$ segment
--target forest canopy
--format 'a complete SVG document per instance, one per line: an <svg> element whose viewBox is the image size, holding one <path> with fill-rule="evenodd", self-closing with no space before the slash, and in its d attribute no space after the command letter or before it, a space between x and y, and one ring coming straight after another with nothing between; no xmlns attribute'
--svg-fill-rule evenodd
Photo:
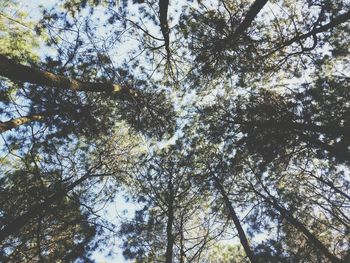
<svg viewBox="0 0 350 263"><path fill-rule="evenodd" d="M350 9L349 0L193 0L189 1L149 0L64 0L42 1L2 0L0 7L0 262L99 262L97 258L116 260L115 255L122 254L123 262L209 263L349 263L350 259ZM112 209L123 204L129 211L126 216Z"/></svg>

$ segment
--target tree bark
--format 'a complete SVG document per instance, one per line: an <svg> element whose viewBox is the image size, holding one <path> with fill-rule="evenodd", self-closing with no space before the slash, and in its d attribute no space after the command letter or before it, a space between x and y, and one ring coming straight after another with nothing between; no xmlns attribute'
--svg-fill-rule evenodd
<svg viewBox="0 0 350 263"><path fill-rule="evenodd" d="M185 258L184 241L184 229L183 224L184 216L185 215L181 214L180 225L180 256L179 263L185 263Z"/></svg>
<svg viewBox="0 0 350 263"><path fill-rule="evenodd" d="M4 132L20 126L34 121L41 121L45 118L44 117L43 115L28 115L30 116L26 116L12 119L8 121L2 122L0 120L0 134Z"/></svg>
<svg viewBox="0 0 350 263"><path fill-rule="evenodd" d="M172 263L173 250L174 242L174 238L172 228L174 220L173 206L172 208L172 206L168 208L168 218L166 231L167 233L167 239L166 256L165 263Z"/></svg>
<svg viewBox="0 0 350 263"><path fill-rule="evenodd" d="M116 92L114 93L129 91L129 89L120 85L111 83L85 82L69 78L62 76L43 70L34 67L22 65L14 60L0 54L0 75L4 77L8 78L14 81L26 82L39 85L64 89L68 89L76 91L104 92Z"/></svg>
<svg viewBox="0 0 350 263"><path fill-rule="evenodd" d="M165 259L165 263L172 263L173 252L174 240L173 230L174 216L174 198L172 184L171 179L169 179L168 188L169 193L168 200L167 223L166 231L167 235L167 242Z"/></svg>
<svg viewBox="0 0 350 263"><path fill-rule="evenodd" d="M218 178L214 175L212 175L216 185L224 200L225 204L229 211L229 215L231 219L234 223L237 230L240 241L244 249L247 256L252 263L256 263L257 261L253 252L249 244L248 240L242 227L238 217L224 188Z"/></svg>
<svg viewBox="0 0 350 263"><path fill-rule="evenodd" d="M161 30L164 40L165 43L164 43L167 54L167 59L169 63L170 57L170 39L169 35L170 31L167 18L168 14L168 12L169 0L159 0L159 14L160 26Z"/></svg>
<svg viewBox="0 0 350 263"><path fill-rule="evenodd" d="M256 0L250 7L244 19L238 26L230 38L230 42L233 42L250 27L251 24L258 14L262 9L268 1L269 0Z"/></svg>

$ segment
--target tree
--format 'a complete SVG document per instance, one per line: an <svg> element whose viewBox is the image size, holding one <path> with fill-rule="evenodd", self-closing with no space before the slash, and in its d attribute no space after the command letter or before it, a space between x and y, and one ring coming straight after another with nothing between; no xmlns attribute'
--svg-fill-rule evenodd
<svg viewBox="0 0 350 263"><path fill-rule="evenodd" d="M0 219L3 225L0 230L2 260L70 261L91 260L91 252L99 247L113 248L108 237L121 239L125 257L140 262L213 262L212 245L225 238L232 247L223 261L234 259L250 262L347 262L350 256L349 245L349 127L349 3L341 0L273 1L166 1L87 1L63 0L50 7L42 5L40 15L31 20L18 10L20 3L10 0L0 4L0 132L2 143L0 154L1 195L7 197L0 202ZM113 201L119 190L139 206L131 220L123 221L119 229L99 212L99 207Z"/></svg>
<svg viewBox="0 0 350 263"><path fill-rule="evenodd" d="M95 153L87 155L88 151L78 144L69 152L65 149L57 149L46 158L38 153L29 152L25 157L12 160L12 165L4 166L2 171L1 206L1 225L0 234L2 257L7 260L19 261L33 258L38 261L57 260L75 261L80 259L85 262L90 260L91 253L100 245L107 243L112 228L110 223L100 218L97 213L99 207L113 200L115 193L116 182L121 181L135 153L131 138L126 134L119 133L124 136L125 141L118 139L118 143L110 139L98 148L99 152L94 149L90 149ZM99 196L103 192L103 197Z"/></svg>
<svg viewBox="0 0 350 263"><path fill-rule="evenodd" d="M276 92L262 90L246 98L240 97L226 101L220 98L218 99L219 103L201 110L204 114L204 121L210 125L209 137L222 136L230 132L241 133L242 135L235 143L238 147L242 147L254 154L259 155L268 162L275 161L286 162L295 155L321 158L327 158L341 163L349 161L348 145L349 137L347 97L348 84L346 78L337 77L332 79L324 78L317 79L314 83L304 84L299 92L282 95ZM223 124L218 127L218 123Z"/></svg>
<svg viewBox="0 0 350 263"><path fill-rule="evenodd" d="M135 175L135 179L130 182L133 196L143 207L135 212L135 216L132 221L128 220L124 222L120 230L120 234L124 241L123 245L124 255L127 259L134 259L138 262L153 261L176 262L196 262L201 259L210 245L217 241L218 236L224 231L218 226L225 223L218 220L215 212L209 208L210 200L206 193L202 192L192 184L193 168L190 157L186 156L182 149L181 142L167 149L157 149L154 154L145 157L141 165L141 170L137 169Z"/></svg>
<svg viewBox="0 0 350 263"><path fill-rule="evenodd" d="M90 253L94 248L92 241L97 231L96 226L89 224L89 214L82 212L79 208L79 204L65 196L58 200L53 204L40 205L41 209L27 219L25 223L22 227L17 224L17 232L13 231L5 240L3 234L7 227L1 229L1 255L2 261L8 261L17 262L29 260L40 262L63 260L68 261L75 261L79 259L83 262L87 262ZM58 175L44 175L40 178L34 174L28 174L27 170L19 170L4 178L3 187L1 193L2 197L1 208L1 222L3 226L9 226L9 222L14 222L24 216L21 211L33 211L38 204L50 202L50 191L53 190L51 185L45 186L45 180ZM55 187L59 187L57 182Z"/></svg>
<svg viewBox="0 0 350 263"><path fill-rule="evenodd" d="M209 263L213 262L226 263L247 262L244 258L245 257L242 252L239 246L233 244L217 243L219 244L213 246L209 252L207 257L205 258L203 262Z"/></svg>

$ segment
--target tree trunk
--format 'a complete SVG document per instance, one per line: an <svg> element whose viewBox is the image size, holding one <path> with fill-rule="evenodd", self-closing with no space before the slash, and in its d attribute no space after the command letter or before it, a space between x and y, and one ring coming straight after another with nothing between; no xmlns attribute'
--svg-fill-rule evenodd
<svg viewBox="0 0 350 263"><path fill-rule="evenodd" d="M184 228L183 224L184 216L185 215L181 214L180 229L180 256L179 263L185 263L185 258L184 241Z"/></svg>
<svg viewBox="0 0 350 263"><path fill-rule="evenodd" d="M251 24L261 10L268 1L269 0L256 0L250 7L244 19L238 26L232 35L231 35L230 40L231 44L233 42L250 27Z"/></svg>
<svg viewBox="0 0 350 263"><path fill-rule="evenodd" d="M170 59L170 39L169 35L170 31L167 18L168 14L168 12L169 0L159 0L159 14L160 26L161 30L164 40L165 43L164 43L167 54L167 60L169 63Z"/></svg>
<svg viewBox="0 0 350 263"><path fill-rule="evenodd" d="M168 217L166 230L167 238L167 242L165 259L165 263L172 263L174 240L173 230L174 216L174 199L173 186L170 177L168 184L168 194L167 198L168 206L167 217Z"/></svg>
<svg viewBox="0 0 350 263"><path fill-rule="evenodd" d="M124 92L129 90L128 88L120 86L121 85L110 83L103 83L85 82L68 78L64 76L57 75L50 72L38 69L30 66L26 66L16 62L15 60L8 58L4 55L0 55L0 75L4 77L8 78L14 81L26 82L39 85L73 90L76 91L106 92Z"/></svg>
<svg viewBox="0 0 350 263"><path fill-rule="evenodd" d="M2 133L4 132L28 123L35 121L41 121L45 118L44 117L43 115L29 115L31 116L26 116L12 119L8 121L2 122L0 120L0 133Z"/></svg>
<svg viewBox="0 0 350 263"><path fill-rule="evenodd" d="M173 250L174 242L174 236L172 232L172 230L174 219L173 207L169 207L168 210L168 218L166 231L167 233L167 239L166 256L165 263L172 263Z"/></svg>
<svg viewBox="0 0 350 263"><path fill-rule="evenodd" d="M256 263L257 261L253 252L250 247L248 240L242 227L238 217L226 192L218 178L214 175L212 175L216 185L224 200L225 204L229 211L229 215L231 219L234 223L237 230L240 241L244 249L247 256L252 263Z"/></svg>

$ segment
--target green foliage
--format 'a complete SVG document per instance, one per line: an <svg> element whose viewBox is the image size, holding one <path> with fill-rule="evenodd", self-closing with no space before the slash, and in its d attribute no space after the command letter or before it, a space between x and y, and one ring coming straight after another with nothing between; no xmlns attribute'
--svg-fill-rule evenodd
<svg viewBox="0 0 350 263"><path fill-rule="evenodd" d="M0 53L14 58L20 61L28 63L38 60L38 54L37 50L39 47L39 42L33 30L34 22L27 22L28 14L21 10L17 1L3 1L0 4Z"/></svg>
<svg viewBox="0 0 350 263"><path fill-rule="evenodd" d="M249 26L242 25L256 1L176 1L167 6L157 1L127 1L63 0L41 6L41 17L36 15L31 22L20 1L0 2L0 55L11 58L12 66L4 58L0 68L0 126L1 130L0 175L0 235L1 239L0 262L92 262L91 253L97 249L116 250L113 238L119 239L125 258L139 262L219 262L290 263L347 262L349 257L349 163L350 159L349 48L349 2L339 0L269 1L250 18ZM132 218L114 221L116 215L105 216L101 211L114 201L119 189L136 207ZM14 65L21 68L18 62L55 79L65 79L67 86L43 85L32 76L18 77ZM77 83L91 84L91 91L76 91ZM118 89L102 92L104 85ZM32 116L38 116L32 121L20 122ZM169 26L169 35L163 32Z"/></svg>
<svg viewBox="0 0 350 263"><path fill-rule="evenodd" d="M239 245L220 243L214 245L210 250L207 257L203 259L203 262L210 263L243 263L248 262L244 253Z"/></svg>
<svg viewBox="0 0 350 263"><path fill-rule="evenodd" d="M30 220L26 224L20 231L12 235L2 243L0 257L3 262L21 262L29 260L40 262L71 262L76 261L87 262L90 252L93 248L92 240L96 234L96 227L89 223L89 216L79 208L79 203L67 197L61 200L57 200L57 204L51 204ZM42 172L35 169L29 170L22 170L22 169L7 173L2 182L1 221L1 225L6 225L14 220L24 212L29 211L34 206L43 202L62 186L59 177L59 171L47 173Z"/></svg>

